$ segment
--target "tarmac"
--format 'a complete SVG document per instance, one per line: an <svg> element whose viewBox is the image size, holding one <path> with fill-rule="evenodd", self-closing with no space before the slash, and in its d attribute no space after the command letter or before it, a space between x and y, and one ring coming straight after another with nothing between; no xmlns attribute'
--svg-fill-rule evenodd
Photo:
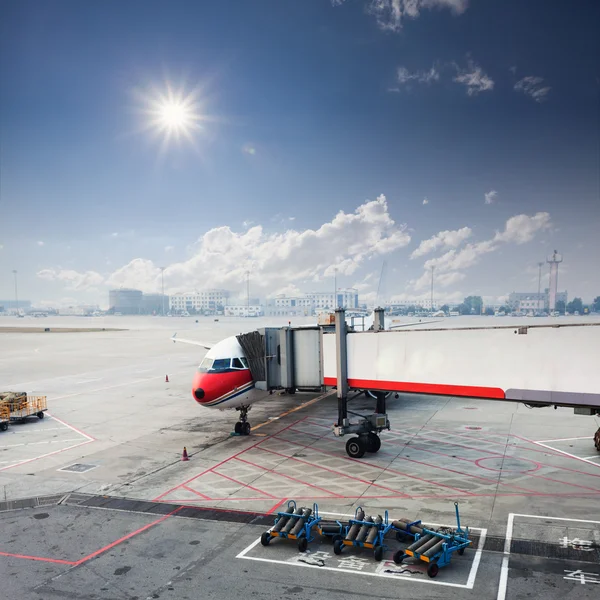
<svg viewBox="0 0 600 600"><path fill-rule="evenodd" d="M268 395L249 412L253 430L249 437L231 436L236 413L199 408L190 396L191 377L205 350L169 341L175 328L205 342L243 331L240 320L148 319L86 319L83 327L128 329L59 335L4 333L0 353L0 388L48 396L48 414L0 432L0 570L6 598L197 598L200 585L203 599L240 596L309 598L320 592L335 596L424 597L533 598L596 597L600 588L600 458L591 441L599 418L577 416L565 409L530 409L518 404L442 397L402 395L387 402L392 429L382 435L382 451L355 461L346 456L343 440L330 433L336 414L335 394ZM326 518L347 520L359 505L374 516L388 511L391 518L406 517L432 524L455 525L454 502L459 502L462 525L470 526L475 545L431 580L420 564L396 566L390 559L398 544L394 539L380 564L364 551L350 549L337 557L328 542L317 539L303 555L289 542L275 539L266 549L257 541L290 497L306 507L316 503ZM373 401L361 395L353 403L353 412L373 411ZM78 326L79 320L47 319L43 326ZM184 445L191 460L180 461Z"/></svg>

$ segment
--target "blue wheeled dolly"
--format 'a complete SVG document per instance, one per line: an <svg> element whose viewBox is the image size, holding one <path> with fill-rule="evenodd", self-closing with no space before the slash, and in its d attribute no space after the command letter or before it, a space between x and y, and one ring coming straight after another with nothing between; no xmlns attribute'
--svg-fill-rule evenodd
<svg viewBox="0 0 600 600"><path fill-rule="evenodd" d="M469 533L468 526L465 530L461 529L458 505L455 501L455 510L457 522L457 529L450 533L432 530L422 526L421 521L410 522L406 520L394 521L393 526L397 532L397 537L413 537L415 541L404 550L400 550L395 553L393 558L395 563L400 564L406 557L413 557L428 563L427 574L432 578L437 576L439 569L448 565L454 552L463 555L467 547L472 543L469 539Z"/></svg>
<svg viewBox="0 0 600 600"><path fill-rule="evenodd" d="M312 509L303 507L297 508L295 500L290 500L287 504L287 511L278 513L274 526L269 530L265 532L261 535L261 542L263 546L267 546L273 538L280 538L296 540L299 552L305 552L309 542L313 542L312 528L320 523L321 519L318 513L318 506L315 502Z"/></svg>
<svg viewBox="0 0 600 600"><path fill-rule="evenodd" d="M345 528L345 535L342 540L338 538L334 540L334 553L337 555L341 554L345 546L354 546L371 549L373 550L375 560L381 561L385 552L388 548L384 541L386 535L394 526L389 523L387 510L386 509L384 519L379 516L375 519L371 517L366 517L363 510L359 505L355 512L355 518L349 520L349 524Z"/></svg>

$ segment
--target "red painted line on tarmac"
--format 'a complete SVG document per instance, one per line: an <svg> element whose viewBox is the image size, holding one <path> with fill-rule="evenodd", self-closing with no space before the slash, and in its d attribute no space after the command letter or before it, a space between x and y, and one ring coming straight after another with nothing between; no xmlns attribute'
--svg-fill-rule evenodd
<svg viewBox="0 0 600 600"><path fill-rule="evenodd" d="M36 561L52 563L68 565L72 566L76 564L75 562L71 561L41 557L26 555L12 553L0 552L0 556Z"/></svg>
<svg viewBox="0 0 600 600"><path fill-rule="evenodd" d="M569 468L545 463L537 461L533 461L542 466L547 468L566 471L576 473L580 475L595 477L600 477L600 475ZM563 485L567 485L600 492L600 489L590 488L577 484L565 482L561 480L557 480L540 475L532 474L527 475L531 477L546 479ZM505 459L506 455L500 453L458 444L451 442L441 442L485 453L496 456ZM522 449L526 451L540 452L544 454L548 454L540 450L505 444L488 440L483 440L492 444L501 445L505 448L509 447ZM506 434L510 437L514 437L533 444L535 442L519 436L515 434ZM461 434L437 431L439 433L449 433L456 436L463 437L470 437ZM562 454L554 454L554 456L565 458L571 458ZM433 438L426 438L439 443L440 441ZM508 457L517 459L520 457Z"/></svg>
<svg viewBox="0 0 600 600"><path fill-rule="evenodd" d="M468 435L447 431L428 428L427 430L434 433L440 433L446 435L450 435L468 439L472 441L474 439L472 435ZM501 446L505 448L509 446L508 442L504 443L480 437L481 438L474 438L490 444ZM546 452L533 448L528 448L520 446L513 446L512 447L519 448L528 451L545 454L553 453L551 452ZM476 448L471 448L482 452L493 453L493 451ZM498 436L501 434L493 434L490 432L484 432L488 435L494 435ZM513 434L506 434L507 437L517 437ZM429 438L434 440L439 442L440 441L434 438ZM555 456L561 456L560 454L554 453ZM445 442L449 444L453 442ZM397 430L393 430L399 432Z"/></svg>
<svg viewBox="0 0 600 600"><path fill-rule="evenodd" d="M350 388L413 393L481 398L504 400L505 396L503 389L480 386L466 386L443 384L434 384L410 382L386 381L366 379L358 379L348 378L348 384ZM336 386L337 382L336 378L330 377L324 377L324 385Z"/></svg>
<svg viewBox="0 0 600 600"><path fill-rule="evenodd" d="M225 475L214 470L212 470L213 473L219 476L227 479L244 487L251 490L265 495L272 499L276 497L269 493L242 482L229 476Z"/></svg>
<svg viewBox="0 0 600 600"><path fill-rule="evenodd" d="M381 470L383 471L401 475L411 479L414 479L428 483L437 487L441 487L453 490L468 495L473 495L473 493L471 492L443 484L435 482L413 475L392 469L388 467L382 467L375 464L362 461L345 456L343 457L337 455L330 452L323 451L319 451L320 454L328 455L333 457L340 458L361 464L365 466ZM305 448L311 448L308 446L304 446L301 444L295 444ZM371 485L380 485L378 484L372 483ZM265 450L264 448L260 448L260 450ZM412 459L404 459L409 461ZM398 458L399 454L395 457ZM397 489L395 492L398 493Z"/></svg>
<svg viewBox="0 0 600 600"><path fill-rule="evenodd" d="M61 419L57 417L50 413L47 413L52 419L57 421L67 427L73 430L83 436L91 440L92 441L97 441L97 439L90 435L73 426Z"/></svg>
<svg viewBox="0 0 600 600"><path fill-rule="evenodd" d="M78 566L113 548L118 545L161 523L182 509L184 507L178 507L169 513L150 523L128 534L100 549L75 562L74 565Z"/></svg>
<svg viewBox="0 0 600 600"><path fill-rule="evenodd" d="M247 463L248 464L271 473L274 475L295 481L309 487L326 493L331 495L331 497L344 498L344 497L329 490L313 484L306 482L283 473L279 473L274 471L273 469L269 469L241 458L237 457L235 460Z"/></svg>
<svg viewBox="0 0 600 600"><path fill-rule="evenodd" d="M552 467L563 470L580 474L587 475L594 477L600 477L600 475L596 473L591 473L582 471L577 469L573 469L566 467L562 467ZM583 460L583 459L560 452L559 451L558 456L565 458L570 458L573 460ZM534 441L514 434L510 434L517 438L532 444L538 444ZM545 466L551 466L544 463L539 463ZM591 435L589 440L593 442ZM600 466L600 465L593 464L593 466ZM585 464L590 464L589 462Z"/></svg>
<svg viewBox="0 0 600 600"><path fill-rule="evenodd" d="M461 472L446 468L440 467L445 470L453 472L473 478L480 479L493 483L498 483L499 485L511 487L531 493L536 493L535 491L518 485L489 478ZM478 461L465 458L447 454L441 452L415 446L412 441L410 444L410 449L442 456L453 459L462 460L476 465ZM393 441L388 438L384 438L384 442L396 445L400 445L403 443ZM399 456L399 458L407 459L407 458ZM492 456L487 458L496 458ZM428 463L423 463L430 466Z"/></svg>
<svg viewBox="0 0 600 600"><path fill-rule="evenodd" d="M283 499L274 505L268 510L266 514L272 514L281 506L286 502L287 498L285 498Z"/></svg>
<svg viewBox="0 0 600 600"><path fill-rule="evenodd" d="M275 451L260 447L256 449L280 456L293 461L308 465L312 467L327 471L362 483L369 486L373 486L390 491L395 494L401 494L405 498L411 497L399 491L376 483L358 478L339 471L334 470L320 465L304 461L298 458L285 455ZM321 454L326 454L331 455L330 453L321 452ZM367 463L362 463L368 466L371 466Z"/></svg>
<svg viewBox="0 0 600 600"><path fill-rule="evenodd" d="M77 561L70 561L66 560L32 556L12 553L0 552L0 556L3 556L28 560L61 564L72 566L78 566L107 551L127 540L137 535L162 522L185 507L180 506L169 513L150 523L134 531Z"/></svg>
<svg viewBox="0 0 600 600"><path fill-rule="evenodd" d="M213 466L196 475L154 498L152 501L158 501L176 490L180 487L188 484L192 481L228 462L233 459L258 446L274 436L269 436L258 441L254 444L244 449ZM280 433L285 430L302 421L307 417L305 417L296 421L275 433Z"/></svg>
<svg viewBox="0 0 600 600"><path fill-rule="evenodd" d="M186 490L195 494L207 500L211 500L211 498L185 485L182 485L181 487Z"/></svg>

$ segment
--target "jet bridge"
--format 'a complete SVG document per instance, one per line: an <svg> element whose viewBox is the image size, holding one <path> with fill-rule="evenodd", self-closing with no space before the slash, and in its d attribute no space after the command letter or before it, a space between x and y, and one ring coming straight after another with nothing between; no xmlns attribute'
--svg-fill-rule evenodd
<svg viewBox="0 0 600 600"><path fill-rule="evenodd" d="M416 329L384 330L383 309L375 310L373 329L357 333L346 322L344 311L340 309L335 312L335 327L289 328L259 330L260 341L253 352L263 369L253 370L257 387L268 390L283 388L287 390L336 386L338 399L338 418L334 431L336 435L357 434L345 446L351 457L361 457L366 452L376 452L380 446L379 433L390 426L386 411L386 397L393 392L473 397L493 401L516 401L535 407L550 406L572 407L577 414L600 415L600 370L597 365L600 354L600 323L428 329L426 323ZM349 419L348 400L352 393L369 390L376 399L375 413L353 422ZM252 368L253 360L241 339ZM596 436L598 451L600 447L600 429Z"/></svg>

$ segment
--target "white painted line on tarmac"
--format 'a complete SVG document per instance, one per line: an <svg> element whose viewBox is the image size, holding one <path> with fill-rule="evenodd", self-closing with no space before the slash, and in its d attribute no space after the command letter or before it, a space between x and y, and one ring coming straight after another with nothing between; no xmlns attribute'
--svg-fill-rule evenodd
<svg viewBox="0 0 600 600"><path fill-rule="evenodd" d="M509 512L505 537L504 552L501 568L497 599L498 600L505 600L506 596L508 579L509 566L510 552L514 520L515 514Z"/></svg>
<svg viewBox="0 0 600 600"><path fill-rule="evenodd" d="M501 572L497 600L505 600L507 589L509 567L510 551L513 533L514 521L515 517L526 518L550 520L551 521L567 521L579 523L583 523L600 524L600 521L562 517L553 517L545 515L537 515L510 513L508 517L504 550L504 555L501 568Z"/></svg>
<svg viewBox="0 0 600 600"><path fill-rule="evenodd" d="M48 453L43 455L28 459L0 468L0 471L7 470L7 469L23 465L31 462L37 460L51 456L68 450L76 448L94 441L93 439L90 439L77 444Z"/></svg>
<svg viewBox="0 0 600 600"><path fill-rule="evenodd" d="M148 382L157 379L162 379L163 375L144 379L140 379L128 382L105 387L88 390L71 394L49 397L48 400L53 401L78 396L84 394L91 394L112 389Z"/></svg>
<svg viewBox="0 0 600 600"><path fill-rule="evenodd" d="M590 436L584 436L586 437L581 437L563 438L553 439L543 440L535 442L536 443L558 442L563 441L569 441L586 439L590 439L592 437Z"/></svg>
<svg viewBox="0 0 600 600"><path fill-rule="evenodd" d="M97 378L82 380L74 382L77 385L95 382L98 381L100 381L104 378L98 377L100 378Z"/></svg>
<svg viewBox="0 0 600 600"><path fill-rule="evenodd" d="M569 457L592 465L600 468L600 464L591 461L591 460L583 458L562 450L551 446L544 443L540 442L533 441L532 443L540 446L554 451ZM592 439L591 438L584 438L578 438L581 439Z"/></svg>
<svg viewBox="0 0 600 600"><path fill-rule="evenodd" d="M466 584L462 584L439 581L431 579L417 579L395 574L388 574L373 572L361 572L345 569L332 567L312 565L303 563L248 556L248 553L260 543L261 539L259 538L253 542L238 554L235 558L286 565L287 566L297 566L345 573L381 577L392 579L401 579L406 581L423 583L468 589L473 589L482 555L487 533L487 529L473 527L472 530L476 529L480 531L480 541L470 569ZM324 515L355 516L339 513L322 511L318 512ZM427 523L432 526L444 526L442 525Z"/></svg>
<svg viewBox="0 0 600 600"><path fill-rule="evenodd" d="M513 514L514 517L519 517L541 519L567 521L585 523L600 524L600 521L591 520L587 519L581 519L561 517L555 517L544 515L517 514Z"/></svg>
<svg viewBox="0 0 600 600"><path fill-rule="evenodd" d="M0 446L0 450L1 450L13 447L26 446L37 445L41 444L58 443L64 442L77 441L81 438L71 438L67 439L50 440L37 442L26 442L15 444ZM12 462L11 460L6 462Z"/></svg>

